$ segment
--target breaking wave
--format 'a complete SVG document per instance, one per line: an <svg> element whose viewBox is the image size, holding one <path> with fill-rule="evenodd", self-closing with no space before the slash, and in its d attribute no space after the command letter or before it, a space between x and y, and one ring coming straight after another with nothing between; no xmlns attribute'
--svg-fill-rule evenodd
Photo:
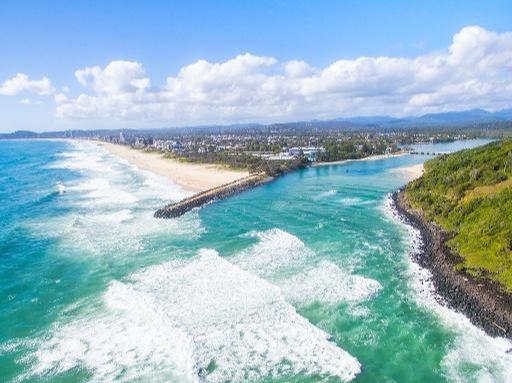
<svg viewBox="0 0 512 383"><path fill-rule="evenodd" d="M352 380L361 369L356 359L330 341L328 334L314 326L298 314L282 295L280 289L219 257L215 251L202 249L196 257L186 261L176 261L150 267L133 275L124 282L113 281L102 298L107 310L102 314L95 314L54 328L49 335L35 342L36 349L27 360L31 367L28 375L49 378L74 369L86 369L96 382L119 381L139 381L158 382L164 380L191 382L241 382L272 378L283 378L302 374L323 378L336 377L344 381Z"/></svg>
<svg viewBox="0 0 512 383"><path fill-rule="evenodd" d="M317 266L301 273L295 275L284 281L281 287L286 297L290 300L297 303L306 302L319 302L333 304L341 302L358 302L366 300L378 292L382 287L377 281L357 275L352 275L342 271L337 265L327 261L323 261Z"/></svg>
<svg viewBox="0 0 512 383"><path fill-rule="evenodd" d="M297 237L280 229L276 228L261 232L250 232L247 236L258 238L258 242L235 256L231 260L243 269L258 275L270 281L280 287L287 299L295 304L309 304L315 302L334 304L342 302L358 302L368 299L381 289L381 285L375 280L347 273L334 263L326 260L318 261L315 253L310 249Z"/></svg>
<svg viewBox="0 0 512 383"><path fill-rule="evenodd" d="M314 253L297 237L280 229L275 228L265 231L255 231L247 233L244 236L258 239L258 242L235 256L232 261L245 270L249 271L264 277L274 275L278 272L290 269L302 267L310 258L314 257Z"/></svg>
<svg viewBox="0 0 512 383"><path fill-rule="evenodd" d="M170 201L181 199L191 194L167 179L138 169L125 161L107 152L104 148L90 142L71 141L71 150L59 154L57 159L50 167L72 170L77 176L73 181L56 181L54 194L59 196L59 203L66 208L66 214L53 216L44 221L37 219L26 222L30 229L38 235L57 239L65 248L76 248L94 254L108 254L121 251L125 253L143 248L146 236L166 233L179 236L185 234L192 238L201 234L203 230L197 214L191 214L176 220L156 221L153 217L153 211Z"/></svg>

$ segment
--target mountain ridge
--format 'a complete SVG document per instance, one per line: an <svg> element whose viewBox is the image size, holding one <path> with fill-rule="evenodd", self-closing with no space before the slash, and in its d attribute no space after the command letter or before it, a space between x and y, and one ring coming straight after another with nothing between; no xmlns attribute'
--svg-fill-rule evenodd
<svg viewBox="0 0 512 383"><path fill-rule="evenodd" d="M132 129L119 128L115 129L85 129L37 132L21 130L8 133L0 133L0 139L19 138L39 138L68 137L74 133L118 134L122 132L128 132L134 134L151 134L156 136L174 133L211 132L238 131L250 129L270 129L291 128L342 129L350 130L359 129L372 129L376 128L389 129L397 128L401 129L443 126L504 122L512 121L512 109L504 109L493 112L482 109L468 109L470 110L429 113L418 116L400 118L387 115L364 116L342 117L324 120L307 120L265 124L261 123L243 123L222 125L218 124L195 125L182 127L167 127Z"/></svg>

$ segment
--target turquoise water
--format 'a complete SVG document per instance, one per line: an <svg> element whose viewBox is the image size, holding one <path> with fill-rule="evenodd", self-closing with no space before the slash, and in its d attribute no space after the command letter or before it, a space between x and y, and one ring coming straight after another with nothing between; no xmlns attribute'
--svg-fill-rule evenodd
<svg viewBox="0 0 512 383"><path fill-rule="evenodd" d="M0 197L0 382L247 382L314 382L318 381L391 382L508 382L512 375L512 355L504 353L512 344L504 339L488 337L465 318L438 303L428 280L428 273L409 261L408 254L417 248L417 232L399 222L388 205L388 194L408 181L400 168L424 161L427 157L407 156L306 169L230 199L207 206L175 220L153 220L152 211L167 201L181 199L188 193L164 179L139 170L90 143L59 141L0 141ZM443 151L484 143L473 141L443 146Z"/></svg>

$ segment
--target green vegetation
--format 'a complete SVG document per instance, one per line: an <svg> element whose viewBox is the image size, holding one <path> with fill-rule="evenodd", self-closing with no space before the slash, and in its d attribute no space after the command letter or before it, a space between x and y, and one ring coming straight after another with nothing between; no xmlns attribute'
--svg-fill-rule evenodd
<svg viewBox="0 0 512 383"><path fill-rule="evenodd" d="M288 160L267 160L261 157L242 152L232 152L224 151L216 152L212 151L203 153L192 152L182 153L178 155L169 152L164 155L164 157L177 159L185 162L208 163L226 166L233 169L242 169L247 170L251 173L264 173L270 176L276 176L290 171L308 166L309 162L306 157L302 156Z"/></svg>
<svg viewBox="0 0 512 383"><path fill-rule="evenodd" d="M477 277L488 278L499 283L506 290L512 293L512 140L504 140L473 149L442 156L426 162L424 175L406 186L406 196L413 208L420 209L428 219L434 221L453 234L447 245L454 249L464 260L458 267Z"/></svg>
<svg viewBox="0 0 512 383"><path fill-rule="evenodd" d="M325 152L320 154L319 155L319 161L323 161L327 162L351 159L358 159L367 157L373 155L377 155L399 151L397 145L381 138L374 138L371 142L364 139L353 139L342 141L340 141L330 137L323 140L322 144L325 148Z"/></svg>

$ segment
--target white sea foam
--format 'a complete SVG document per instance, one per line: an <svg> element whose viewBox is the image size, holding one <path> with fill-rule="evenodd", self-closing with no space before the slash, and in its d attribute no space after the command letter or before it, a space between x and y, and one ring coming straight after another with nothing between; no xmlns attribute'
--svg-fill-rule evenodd
<svg viewBox="0 0 512 383"><path fill-rule="evenodd" d="M149 210L135 212L131 209L121 208L123 209L95 210L90 213L72 213L61 216L49 218L43 222L39 220L27 221L26 225L34 234L42 237L53 238L58 241L62 249L78 251L83 256L106 256L110 258L114 256L132 255L134 251L142 250L147 242L148 237L156 235L160 236L164 234L170 237L180 237L195 238L201 235L204 229L198 216L197 211L175 220L158 220L153 217L153 211ZM62 256L67 256L69 252L64 250L58 253Z"/></svg>
<svg viewBox="0 0 512 383"><path fill-rule="evenodd" d="M107 153L103 149L96 145L91 143L75 141L68 141L72 148L71 151L60 153L57 155L61 159L48 165L47 168L63 169L67 169L81 171L96 171L100 172L106 170L102 163Z"/></svg>
<svg viewBox="0 0 512 383"><path fill-rule="evenodd" d="M442 303L442 298L438 296L433 285L430 272L411 261L409 256L408 275L412 294L418 304L435 313L444 327L452 331L455 335L455 339L441 363L443 369L451 381L458 382L507 382L512 380L512 354L506 352L512 348L512 342L504 338L488 336L484 331L473 325L466 316L451 309ZM421 236L419 231L407 224L403 220L393 208L390 196L389 195L383 206L385 213L396 222L400 222L406 233L410 254L417 253L421 247Z"/></svg>
<svg viewBox="0 0 512 383"><path fill-rule="evenodd" d="M137 169L143 177L143 181L141 187L136 190L136 195L142 200L155 198L155 196L163 200L170 201L176 201L191 196L193 192L184 190L178 185L171 182L166 178L152 173L148 171Z"/></svg>
<svg viewBox="0 0 512 383"><path fill-rule="evenodd" d="M329 197L336 195L337 191L335 189L331 189L333 190L330 190L323 192L320 193L315 197L312 199L318 200Z"/></svg>
<svg viewBox="0 0 512 383"><path fill-rule="evenodd" d="M285 269L290 269L303 266L307 259L313 257L314 253L297 237L287 232L277 228L275 228L261 232L253 231L244 236L257 238L258 242L234 257L232 261L244 269L259 275L260 276L270 276Z"/></svg>
<svg viewBox="0 0 512 383"><path fill-rule="evenodd" d="M258 242L230 259L243 269L265 278L280 287L287 299L295 304L309 304L313 302L332 304L343 302L359 302L367 299L375 294L381 287L377 281L348 273L333 263L325 260L319 262L314 252L310 249L297 237L280 229L276 228L261 232L252 232L247 235L258 238Z"/></svg>
<svg viewBox="0 0 512 383"><path fill-rule="evenodd" d="M287 299L299 304L305 302L319 302L333 304L341 302L358 302L366 300L375 294L381 289L381 285L377 281L357 275L352 275L342 271L337 265L327 261L323 261L315 267L293 276L291 278L284 280L280 286Z"/></svg>
<svg viewBox="0 0 512 383"><path fill-rule="evenodd" d="M140 170L121 159L112 155L103 148L93 143L70 141L71 150L60 154L53 166L80 171L78 179L66 182L60 181L55 186L62 194L65 190L65 197L59 202L70 208L66 215L52 217L43 223L37 220L27 222L28 226L39 235L57 239L65 247L75 248L86 254L99 254L124 253L142 249L147 236L157 234L181 235L186 234L190 237L196 237L203 231L197 214L190 214L177 220L158 220L153 218L153 211L170 201L184 198L188 193L165 178Z"/></svg>
<svg viewBox="0 0 512 383"><path fill-rule="evenodd" d="M123 209L113 212L114 213L98 214L90 215L83 218L84 220L88 220L94 223L120 223L132 219L133 217L132 211L129 209Z"/></svg>
<svg viewBox="0 0 512 383"><path fill-rule="evenodd" d="M102 200L108 197L113 201L119 200L123 203L133 203L138 200L158 198L168 200L179 200L191 194L165 178L137 168L121 158L115 156L96 144L85 142L71 141L73 151L61 153L62 159L52 163L51 167L79 170L83 177L79 182L63 185L68 189L76 192L87 191L89 198Z"/></svg>
<svg viewBox="0 0 512 383"><path fill-rule="evenodd" d="M50 335L41 341L37 349L31 356L32 366L29 373L52 378L57 373L80 367L87 369L95 382L118 381L166 381L242 382L299 375L314 375L322 378L337 377L343 381L352 380L361 369L357 360L328 340L330 336L296 313L295 309L287 303L278 288L219 257L214 250L201 250L199 255L191 260L171 262L151 267L134 275L127 282L112 282L103 298L108 309L104 314L90 316L63 326L56 326Z"/></svg>
<svg viewBox="0 0 512 383"><path fill-rule="evenodd" d="M108 205L116 204L123 205L133 204L139 200L138 199L135 194L127 190L123 190L122 186L117 188L110 180L103 178L90 178L85 181L72 186L68 186L68 190L76 193L77 198L82 198L82 206L91 206L91 204L98 205Z"/></svg>
<svg viewBox="0 0 512 383"><path fill-rule="evenodd" d="M50 334L34 343L37 349L24 360L31 366L29 370L22 378L39 377L51 379L64 372L77 369L87 369L92 375L91 382L130 382L134 381L157 382L166 381L195 382L197 375L194 362L191 358L193 354L193 341L189 336L169 322L164 313L155 310L155 303L151 301L151 296L136 291L129 285L113 281L104 296L104 302L108 311L104 312L96 310L85 313L82 318L67 324L55 325Z"/></svg>
<svg viewBox="0 0 512 383"><path fill-rule="evenodd" d="M64 194L66 190L66 188L61 182L57 182L55 186L56 186L57 190L60 195Z"/></svg>
<svg viewBox="0 0 512 383"><path fill-rule="evenodd" d="M345 206L354 206L371 204L373 202L371 201L364 201L363 199L356 197L347 197L339 200L340 203Z"/></svg>

